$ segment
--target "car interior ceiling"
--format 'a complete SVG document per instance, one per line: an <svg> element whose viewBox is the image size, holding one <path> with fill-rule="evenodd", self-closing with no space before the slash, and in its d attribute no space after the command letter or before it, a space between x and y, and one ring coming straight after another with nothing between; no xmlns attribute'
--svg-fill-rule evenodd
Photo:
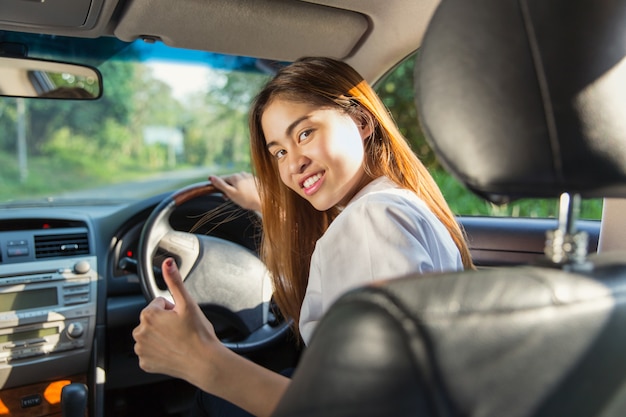
<svg viewBox="0 0 626 417"><path fill-rule="evenodd" d="M373 82L389 71L388 64L398 62L413 53L420 42L429 19L437 5L439 0L423 0L412 2L384 2L370 1L352 2L349 6L340 0L293 1L289 0L255 1L235 1L209 0L201 2L179 1L173 10L168 2L157 0L65 0L53 3L43 2L34 5L27 2L9 0L0 20L0 28L8 31L42 33L58 36L83 38L88 45L90 39L110 37L113 44L143 39L147 42L161 42L177 48L193 49L290 62L302 56L326 55L345 60L354 67L367 79ZM403 27L403 37L396 36L395 27ZM231 24L235 15L239 24L234 28ZM385 20L394 20L394 25L385 24ZM381 59L370 59L381 54ZM180 26L174 22L186 22ZM223 36L236 30L231 36ZM261 36L264 42L257 42Z"/></svg>
<svg viewBox="0 0 626 417"><path fill-rule="evenodd" d="M585 236L576 229L575 214L578 196L626 197L626 146L613 153L603 153L601 144L625 142L617 119L594 117L578 99L601 103L603 114L621 119L621 112L614 111L623 91L618 82L626 75L626 66L618 64L626 53L626 41L621 35L625 10L622 4L560 1L525 4L492 0L479 10L465 0L443 0L427 30L416 69L416 99L423 125L441 158L474 190L493 202L524 196L561 196L562 208L559 226L548 242L545 259L530 266L406 278L373 287L359 289L341 298L322 320L274 416L327 416L320 410L332 410L332 417L392 415L397 416L515 415L526 416L617 416L626 413L623 391L626 381L626 364L621 357L626 345L626 264L623 252L612 251L586 256ZM597 34L577 48L566 48L580 32ZM511 130L512 117L521 118L523 128ZM514 161L515 167L499 165L498 160ZM618 77L601 77L608 71L620 72ZM458 135L471 139L458 147ZM581 29L579 15L589 17ZM617 47L602 40L619 39ZM559 12L567 8L569 19ZM601 124L603 136L596 133Z"/></svg>

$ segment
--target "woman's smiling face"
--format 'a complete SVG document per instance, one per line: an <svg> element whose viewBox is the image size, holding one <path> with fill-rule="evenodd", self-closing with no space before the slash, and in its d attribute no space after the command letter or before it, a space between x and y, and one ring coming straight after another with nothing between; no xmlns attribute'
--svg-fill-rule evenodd
<svg viewBox="0 0 626 417"><path fill-rule="evenodd" d="M369 125L348 115L339 109L330 107L322 108L309 104L275 98L267 107L262 115L261 122L268 150L277 161L278 170L283 183L308 201L318 210L323 211L338 205L345 205L370 179L366 176L363 168L365 152L364 141L372 133Z"/></svg>

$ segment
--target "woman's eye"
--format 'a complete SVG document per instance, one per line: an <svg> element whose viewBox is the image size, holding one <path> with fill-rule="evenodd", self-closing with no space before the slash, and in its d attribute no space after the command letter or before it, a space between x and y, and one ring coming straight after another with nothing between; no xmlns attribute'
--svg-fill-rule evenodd
<svg viewBox="0 0 626 417"><path fill-rule="evenodd" d="M306 130L301 133L300 134L298 138L300 142L301 142L305 140L311 135L312 131L313 130L309 129L307 130Z"/></svg>
<svg viewBox="0 0 626 417"><path fill-rule="evenodd" d="M274 156L278 159L279 159L283 158L286 154L286 150L282 149L274 153Z"/></svg>

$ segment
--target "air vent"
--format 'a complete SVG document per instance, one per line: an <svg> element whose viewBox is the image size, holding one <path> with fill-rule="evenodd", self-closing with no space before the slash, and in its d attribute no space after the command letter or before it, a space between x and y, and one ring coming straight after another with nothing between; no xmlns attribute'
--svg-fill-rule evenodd
<svg viewBox="0 0 626 417"><path fill-rule="evenodd" d="M35 250L36 258L42 258L59 257L80 255L85 254L89 254L89 250L88 235L85 233L78 233L74 234L52 235L43 235L35 236Z"/></svg>

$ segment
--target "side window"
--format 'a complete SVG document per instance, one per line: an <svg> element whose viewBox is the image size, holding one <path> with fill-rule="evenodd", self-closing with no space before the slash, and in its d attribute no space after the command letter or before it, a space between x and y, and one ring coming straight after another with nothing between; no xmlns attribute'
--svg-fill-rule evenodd
<svg viewBox="0 0 626 417"><path fill-rule="evenodd" d="M427 143L417 121L417 114L414 101L413 74L415 59L413 54L376 84L376 90L394 117L401 131L409 141L414 150L427 167L437 182L454 213L458 215L469 216L528 217L548 218L557 216L558 206L558 199L524 199L502 205L494 205L482 199L470 191L443 168L439 163L435 155ZM600 219L602 214L602 199L591 199L582 201L580 217L586 219Z"/></svg>

